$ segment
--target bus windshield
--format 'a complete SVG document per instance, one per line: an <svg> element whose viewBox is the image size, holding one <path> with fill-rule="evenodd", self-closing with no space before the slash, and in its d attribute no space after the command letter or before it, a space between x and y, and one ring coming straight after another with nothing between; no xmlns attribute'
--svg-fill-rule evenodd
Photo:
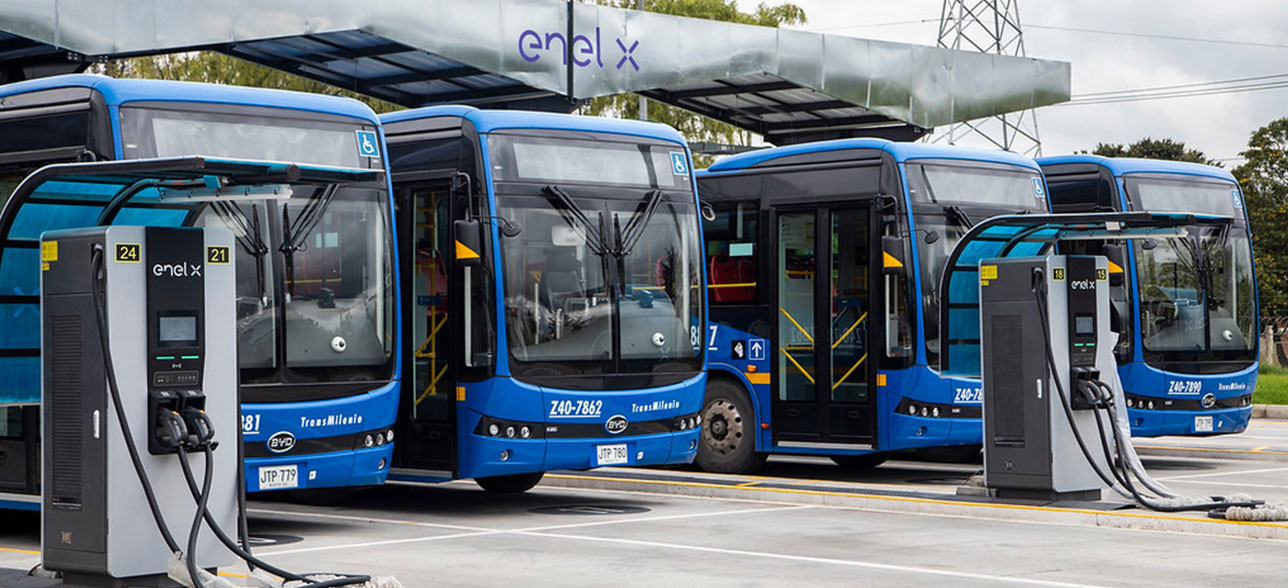
<svg viewBox="0 0 1288 588"><path fill-rule="evenodd" d="M213 204L205 208L197 224L205 226L223 226L234 232L237 244L237 306L240 367L245 385L293 381L319 381L388 379L392 341L393 299L385 190L379 185L360 187L295 187L295 196L282 202L243 202Z"/></svg>
<svg viewBox="0 0 1288 588"><path fill-rule="evenodd" d="M498 214L523 228L517 236L500 238L507 338L512 372L516 377L672 373L681 377L700 370L702 311L699 239L692 191L684 176L673 174L669 152L683 153L680 147L566 140L567 145L545 138L551 153L589 153L578 149L590 145L601 146L587 167L600 172L603 184L592 186L593 176L557 166L546 168L524 164L531 137L494 137L492 147L494 179L523 182L523 188L498 189ZM556 385L576 386L570 379Z"/></svg>
<svg viewBox="0 0 1288 588"><path fill-rule="evenodd" d="M1186 181L1134 178L1126 182L1129 196L1137 209L1153 211L1183 211L1229 215L1234 218L1233 225L1221 228L1190 229L1189 236L1139 241L1134 248L1140 300L1141 339L1147 358L1168 362L1209 359L1250 361L1255 359L1255 304L1251 248L1240 209L1241 201L1235 184L1218 181Z"/></svg>
<svg viewBox="0 0 1288 588"><path fill-rule="evenodd" d="M121 107L122 147L125 159L194 155L290 162L353 168L375 168L382 163L378 157L366 157L359 151L357 130L374 130L375 125L366 121L345 117L333 117L329 120L313 112L308 118L292 116L293 112L285 109L223 105L227 112L212 112L209 104L194 105L182 103L144 103Z"/></svg>
<svg viewBox="0 0 1288 588"><path fill-rule="evenodd" d="M910 163L906 165L907 181L912 202L923 303L923 312L927 362L932 368L939 365L939 285L947 258L959 240L975 223L995 215L1047 211L1041 175L1036 170L1010 165L984 164L967 165L955 163Z"/></svg>

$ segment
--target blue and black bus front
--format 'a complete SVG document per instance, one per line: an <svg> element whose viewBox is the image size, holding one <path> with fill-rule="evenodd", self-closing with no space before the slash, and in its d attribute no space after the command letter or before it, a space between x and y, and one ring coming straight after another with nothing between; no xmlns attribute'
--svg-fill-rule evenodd
<svg viewBox="0 0 1288 588"><path fill-rule="evenodd" d="M546 132L539 134L495 132L486 135L496 216L516 230L494 232L498 300L497 378L462 386L460 477L472 478L598 466L687 463L695 456L705 378L702 339L705 309L698 219L686 148L677 142L634 135Z"/></svg>
<svg viewBox="0 0 1288 588"><path fill-rule="evenodd" d="M1129 205L1136 210L1197 212L1230 216L1232 224L1218 228L1191 228L1186 236L1133 241L1131 263L1138 312L1134 320L1137 360L1120 369L1134 436L1237 433L1247 429L1257 375L1258 307L1250 235L1240 191L1231 178L1167 173L1132 173L1123 175L1122 186Z"/></svg>

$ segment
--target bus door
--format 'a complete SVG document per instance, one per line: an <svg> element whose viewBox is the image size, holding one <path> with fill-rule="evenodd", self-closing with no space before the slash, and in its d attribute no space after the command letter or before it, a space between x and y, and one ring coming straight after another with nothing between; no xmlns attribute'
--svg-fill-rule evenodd
<svg viewBox="0 0 1288 588"><path fill-rule="evenodd" d="M452 300L449 278L452 274L452 219L462 215L453 210L450 181L445 178L416 183L399 190L401 229L400 250L404 265L403 301L406 341L403 349L410 355L405 363L410 369L404 372L395 449L397 467L424 470L454 471L456 451L455 418L455 384L458 378L451 361L450 345Z"/></svg>
<svg viewBox="0 0 1288 588"><path fill-rule="evenodd" d="M875 428L875 355L868 353L878 334L881 297L871 295L880 277L878 236L872 227L876 209L869 200L826 207L781 209L776 212L775 258L777 314L773 364L775 394L772 403L774 441L777 446L862 449L872 447Z"/></svg>

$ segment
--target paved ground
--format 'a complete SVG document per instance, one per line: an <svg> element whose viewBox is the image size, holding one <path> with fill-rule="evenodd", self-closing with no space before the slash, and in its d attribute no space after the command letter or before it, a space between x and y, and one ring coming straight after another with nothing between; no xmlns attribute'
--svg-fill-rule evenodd
<svg viewBox="0 0 1288 588"><path fill-rule="evenodd" d="M1082 519L1060 518L1059 509L946 505L943 511L912 512L907 508L950 502L957 483L976 469L972 465L893 462L869 472L847 472L820 459L775 459L758 477L731 479L684 471L635 471L645 482L616 479L622 470L553 476L530 494L509 497L486 495L469 481L434 486L396 485L361 493L344 506L307 506L284 501L252 501L252 532L279 541L256 552L289 569L395 574L408 586L779 586L789 582L805 586L1008 586L1160 585L1177 586L1282 586L1288 577L1287 540L1218 536L1191 529L1183 533L1120 528L1098 521L1127 514L1103 513ZM1288 498L1288 467L1266 462L1151 457L1152 470L1179 490L1212 492L1236 485L1264 496ZM0 568L25 569L38 562L38 516L10 513L0 518ZM867 507L852 507L826 489L849 486L873 493ZM1134 526L1156 528L1172 519L1151 519L1137 513ZM594 489L602 478L634 491ZM933 497L908 501L896 495L910 493ZM725 491L743 493L736 497L716 495Z"/></svg>
<svg viewBox="0 0 1288 588"><path fill-rule="evenodd" d="M1288 461L1288 420L1258 418L1252 420L1248 430L1240 434L1205 437L1176 437L1136 438L1135 444L1140 452L1158 455L1175 455L1220 457L1225 458Z"/></svg>

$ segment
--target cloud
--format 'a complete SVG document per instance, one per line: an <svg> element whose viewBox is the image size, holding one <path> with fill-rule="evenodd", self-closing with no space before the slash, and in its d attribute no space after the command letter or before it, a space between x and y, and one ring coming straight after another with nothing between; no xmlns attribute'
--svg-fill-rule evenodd
<svg viewBox="0 0 1288 588"><path fill-rule="evenodd" d="M1232 158L1245 148L1250 132L1288 113L1288 88L1246 93L1098 105L1046 107L1038 111L1039 129L1047 155L1092 148L1099 142L1127 143L1145 136L1178 139L1214 158ZM1164 86L1288 72L1288 48L1257 47L1058 30L1029 26L1024 29L1028 56L1071 62L1073 94ZM1029 1L1021 4L1021 23L1145 34L1288 45L1288 3L1259 0L1228 0L1218 3L1195 0L1082 0L1078 2ZM796 0L810 19L802 28L835 34L934 45L942 0L906 0L898 3L872 0ZM933 22L875 26L861 26L923 19ZM755 8L753 0L739 0L743 10Z"/></svg>

